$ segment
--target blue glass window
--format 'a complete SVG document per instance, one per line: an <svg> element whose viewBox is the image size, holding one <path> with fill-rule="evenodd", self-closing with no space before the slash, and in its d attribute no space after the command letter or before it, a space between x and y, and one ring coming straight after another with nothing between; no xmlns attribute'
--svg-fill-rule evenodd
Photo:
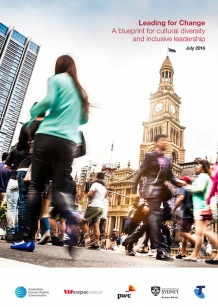
<svg viewBox="0 0 218 307"><path fill-rule="evenodd" d="M4 96L8 96L8 91L4 90L3 93Z"/></svg>
<svg viewBox="0 0 218 307"><path fill-rule="evenodd" d="M5 35L7 32L8 28L4 25L1 23L0 24L0 33L3 33Z"/></svg>
<svg viewBox="0 0 218 307"><path fill-rule="evenodd" d="M5 86L7 89L10 89L11 85L12 84L6 83Z"/></svg>
<svg viewBox="0 0 218 307"><path fill-rule="evenodd" d="M3 104L4 103L6 102L6 99L2 97L0 100Z"/></svg>
<svg viewBox="0 0 218 307"><path fill-rule="evenodd" d="M25 45L25 43L27 39L26 37L22 35L18 32L15 30L13 30L12 37L14 39L23 45Z"/></svg>
<svg viewBox="0 0 218 307"><path fill-rule="evenodd" d="M13 79L13 77L9 76L8 79L10 81L14 80Z"/></svg>
<svg viewBox="0 0 218 307"><path fill-rule="evenodd" d="M16 68L14 65L10 68L16 71L17 70L17 66Z"/></svg>
<svg viewBox="0 0 218 307"><path fill-rule="evenodd" d="M35 43L31 41L29 47L30 50L37 54L38 52L39 46L35 44Z"/></svg>

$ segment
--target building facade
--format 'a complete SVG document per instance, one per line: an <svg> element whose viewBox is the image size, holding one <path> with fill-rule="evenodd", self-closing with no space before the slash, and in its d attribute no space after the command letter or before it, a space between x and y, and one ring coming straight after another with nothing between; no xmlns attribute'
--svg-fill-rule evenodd
<svg viewBox="0 0 218 307"><path fill-rule="evenodd" d="M0 157L3 152L8 152L10 148L13 137L28 87L39 52L40 46L31 41L31 38L25 36L15 30L14 28L8 27L0 23Z"/></svg>
<svg viewBox="0 0 218 307"><path fill-rule="evenodd" d="M107 186L108 193L109 199L109 204L107 221L106 226L106 233L110 234L115 227L120 234L123 229L128 213L129 208L134 200L137 190L134 184L135 177L138 172L130 168L130 161L129 161L126 168L120 168L120 163L118 166L114 166L104 165L102 170L105 174L105 179Z"/></svg>
<svg viewBox="0 0 218 307"><path fill-rule="evenodd" d="M181 126L179 113L181 102L181 98L174 92L173 83L174 70L171 62L168 56L167 56L162 65L159 72L160 78L158 90L154 94L150 94L150 114L147 122L143 122L143 139L140 148L139 167L144 158L145 153L150 152L154 150L154 138L156 134L165 134L168 136L169 142L166 154L172 161L173 169L175 176L181 176L183 170L187 167L184 162L185 158L184 139L184 133L185 127ZM134 184L134 180L137 174L138 170L134 170L130 168L130 164L129 162L127 168L120 169L119 165L114 169L106 167L103 167L102 171L104 171L106 176L107 186L109 192L110 200L106 230L109 234L115 227L121 234L128 213L128 209L137 192ZM190 164L193 166L194 162Z"/></svg>
<svg viewBox="0 0 218 307"><path fill-rule="evenodd" d="M156 134L164 134L168 136L169 142L166 154L172 160L173 168L175 175L180 176L182 170L180 166L181 163L184 163L185 158L184 139L184 133L185 127L180 125L180 112L181 99L174 91L173 86L173 82L174 70L171 62L168 56L167 56L162 65L159 72L160 76L159 86L157 92L150 94L150 114L147 122L143 122L143 138L142 143L140 147L140 157L139 159L140 163L143 161L145 153L150 152L154 150L154 138Z"/></svg>

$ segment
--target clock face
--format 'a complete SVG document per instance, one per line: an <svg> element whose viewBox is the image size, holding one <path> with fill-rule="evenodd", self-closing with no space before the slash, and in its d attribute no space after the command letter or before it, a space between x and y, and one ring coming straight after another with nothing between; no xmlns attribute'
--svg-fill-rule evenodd
<svg viewBox="0 0 218 307"><path fill-rule="evenodd" d="M175 114L176 112L175 106L172 104L170 106L170 110L172 114Z"/></svg>
<svg viewBox="0 0 218 307"><path fill-rule="evenodd" d="M155 111L158 112L160 112L163 108L163 104L162 103L158 103L155 107Z"/></svg>

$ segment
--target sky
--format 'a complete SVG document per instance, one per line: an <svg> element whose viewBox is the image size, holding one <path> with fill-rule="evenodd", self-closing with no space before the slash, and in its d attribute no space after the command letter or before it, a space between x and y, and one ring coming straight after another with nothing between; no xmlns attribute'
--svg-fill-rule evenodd
<svg viewBox="0 0 218 307"><path fill-rule="evenodd" d="M24 103L19 120L23 122L29 119L29 110L33 102L42 100L46 94L47 84L47 78L54 74L54 67L57 57L63 54L69 54L74 58L77 67L79 81L86 91L93 106L90 110L89 122L85 125L80 127L84 133L87 144L87 156L75 160L73 167L73 175L90 160L100 164L110 162L116 163L120 162L121 168L127 166L129 160L133 169L137 169L139 164L140 145L142 141L143 131L142 122L148 120L150 104L149 100L150 94L157 91L159 83L159 70L167 54L167 45L176 50L176 53L168 53L174 69L174 91L181 97L180 118L180 124L186 127L185 136L186 162L192 161L197 157L216 159L218 136L217 104L218 64L217 52L218 48L218 2L207 0L194 1L176 0L172 1L142 0L109 0L82 0L78 1L70 0L57 1L52 0L12 0L4 1L0 0L1 14L1 22L7 26L15 26L16 30L26 36L30 36L35 43L41 45L40 51ZM113 28L138 29L138 20L147 21L157 20L162 21L172 20L205 21L205 43L197 43L175 42L170 43L162 42L133 42L133 35L112 33ZM186 51L186 46L199 46L205 46L205 50ZM20 128L19 124L13 142L18 138ZM113 152L111 152L111 146L114 141Z"/></svg>

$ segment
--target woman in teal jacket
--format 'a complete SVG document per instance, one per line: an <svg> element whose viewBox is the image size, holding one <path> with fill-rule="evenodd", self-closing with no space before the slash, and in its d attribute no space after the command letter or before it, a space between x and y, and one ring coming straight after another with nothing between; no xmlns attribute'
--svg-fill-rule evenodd
<svg viewBox="0 0 218 307"><path fill-rule="evenodd" d="M57 59L55 69L55 75L48 79L48 88L46 97L37 104L31 110L32 121L40 114L49 111L49 113L44 119L36 133L34 141L34 146L32 164L32 179L29 188L27 199L26 224L26 229L25 242L14 244L10 248L31 251L35 250L35 245L34 240L38 225L38 220L40 215L42 199L42 194L45 187L46 179L52 179L52 198L54 201L56 210L60 215L68 220L72 225L72 229L71 242L69 246L70 251L72 251L72 247L76 242L76 227L78 220L76 214L72 213L71 202L71 197L64 192L67 182L67 178L72 170L72 164L74 156L74 147L82 142L81 135L78 130L79 125L85 124L88 120L89 104L88 97L79 82L77 76L76 67L73 59L67 55L63 55Z"/></svg>
<svg viewBox="0 0 218 307"><path fill-rule="evenodd" d="M209 208L206 203L206 199L212 182L211 179L211 174L210 165L207 160L199 160L197 167L197 171L199 175L192 185L187 185L187 189L192 193L193 199L194 218L195 222L195 227L197 236L194 250L190 256L183 258L183 260L190 261L196 261L200 250L203 244L204 236L208 238L210 242L218 247L218 243L217 236L214 232L206 230L206 225L207 227L206 221L203 221L201 216L202 210Z"/></svg>

